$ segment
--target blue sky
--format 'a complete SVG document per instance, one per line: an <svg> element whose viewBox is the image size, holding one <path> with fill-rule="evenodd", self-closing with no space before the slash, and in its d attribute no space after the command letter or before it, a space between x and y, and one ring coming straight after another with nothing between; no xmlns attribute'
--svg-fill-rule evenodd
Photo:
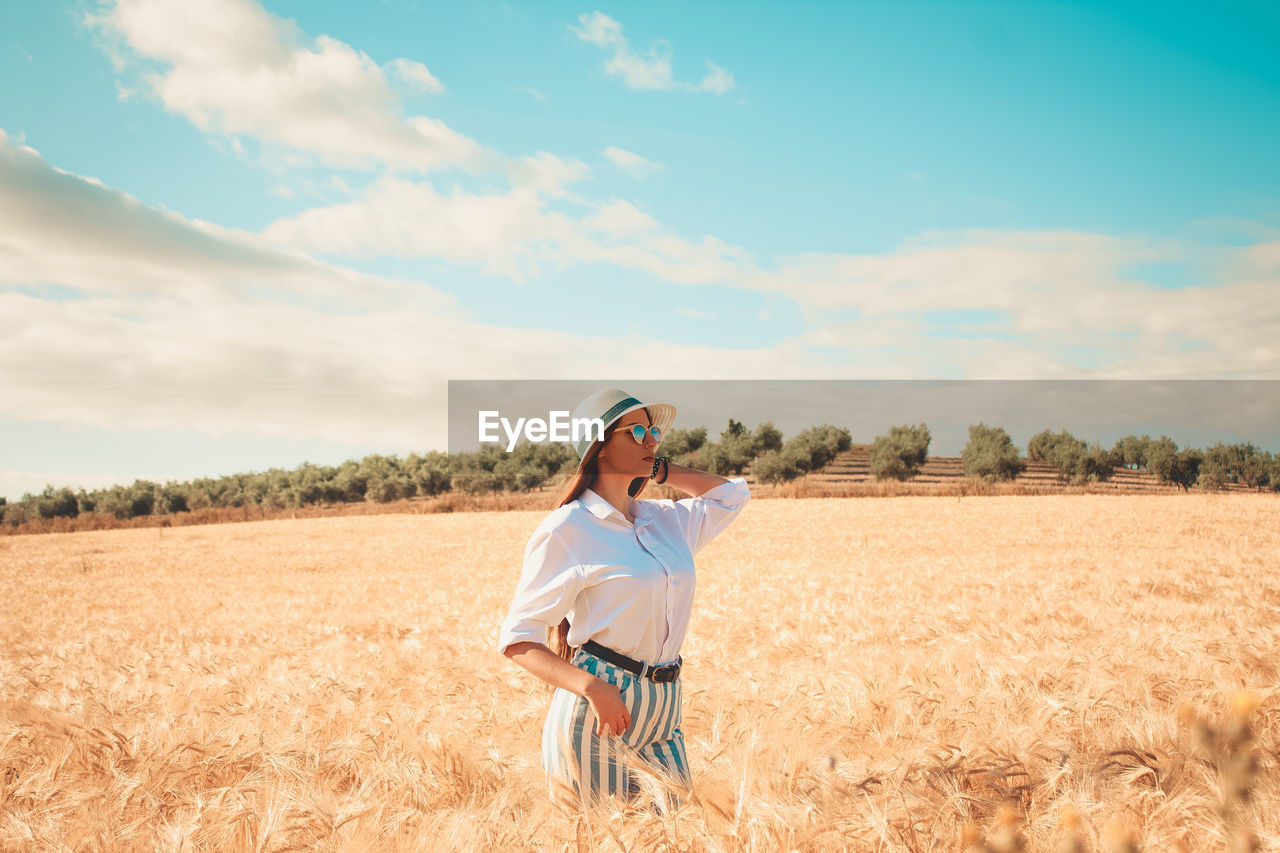
<svg viewBox="0 0 1280 853"><path fill-rule="evenodd" d="M185 4L74 1L0 7L0 329L0 494L12 499L49 483L93 486L140 477L179 478L444 446L447 379L626 378L1280 378L1280 320L1280 8L1273 4L859 3L572 5L268 2L222 0Z"/></svg>

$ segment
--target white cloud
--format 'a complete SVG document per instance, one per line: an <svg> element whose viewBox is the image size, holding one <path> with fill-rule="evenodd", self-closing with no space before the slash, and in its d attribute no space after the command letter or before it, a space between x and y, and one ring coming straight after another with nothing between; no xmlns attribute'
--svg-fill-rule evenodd
<svg viewBox="0 0 1280 853"><path fill-rule="evenodd" d="M1280 275L1267 245L1228 248L1074 232L963 231L928 232L885 255L801 255L778 258L776 272L753 274L739 282L746 287L789 295L804 310L811 329L801 340L823 346L842 346L852 353L881 348L915 370L932 363L934 376L948 370L967 376L1226 376L1242 373L1251 377L1280 376L1280 305L1266 296L1280 286ZM1205 272L1203 285L1169 290L1125 274L1131 265L1152 262L1186 263ZM964 331L962 322L940 312L985 312L997 318ZM1063 350L1088 350L1099 366L1073 367ZM856 310L856 320L829 320L831 313ZM1205 349L1187 350L1191 341L1200 341ZM925 323L926 312L943 319Z"/></svg>
<svg viewBox="0 0 1280 853"><path fill-rule="evenodd" d="M77 176L48 165L31 147L13 144L0 130L0 235L0 281L35 286L52 284L96 292L128 293L142 297L161 297L178 290L185 292L206 291L230 298L260 287L262 274L269 271L273 288L321 299L339 300L359 308L364 297L381 297L396 285L372 277L318 263L298 251L283 250L259 237L142 205L138 200L95 179ZM453 301L438 295L437 305Z"/></svg>
<svg viewBox="0 0 1280 853"><path fill-rule="evenodd" d="M684 317L695 319L710 319L711 315L685 306L676 306L674 311Z"/></svg>
<svg viewBox="0 0 1280 853"><path fill-rule="evenodd" d="M719 95L723 95L735 87L735 81L733 75L707 58L708 72L701 82L695 87L695 91L704 91Z"/></svg>
<svg viewBox="0 0 1280 853"><path fill-rule="evenodd" d="M604 150L603 154L608 159L619 169L633 178L642 179L663 169L664 165L647 159L642 156L618 147L610 146Z"/></svg>
<svg viewBox="0 0 1280 853"><path fill-rule="evenodd" d="M174 3L163 0L118 0L100 15L86 15L84 21L107 40L105 47L119 73L137 66L140 79L170 111L181 114L207 134L254 136L266 145L281 147L303 165L314 159L335 167L362 168L384 165L397 170L422 171L450 166L480 169L492 158L477 143L427 115L402 117L399 101L382 69L362 52L326 35L308 39L293 22L276 18L252 0L206 0L200 3ZM401 79L432 92L444 89L422 64L401 58L388 65Z"/></svg>
<svg viewBox="0 0 1280 853"><path fill-rule="evenodd" d="M746 251L709 236L696 243L664 231L655 219L624 200L594 203L568 197L564 185L587 174L585 165L543 154L510 163L511 189L505 192L471 193L456 187L446 195L429 183L388 177L375 181L358 197L339 204L314 208L272 223L262 233L274 245L331 256L364 257L383 255L418 258L440 258L455 264L473 265L520 283L539 274L545 265L561 268L573 265L605 263L645 271L672 282L692 284L722 283L740 278L751 262ZM551 200L561 198L586 210L573 214L552 208Z"/></svg>
<svg viewBox="0 0 1280 853"><path fill-rule="evenodd" d="M445 88L442 83L422 64L415 61L403 58L398 58L387 64L387 68L393 75L405 83L419 90L433 94L444 94Z"/></svg>
<svg viewBox="0 0 1280 853"><path fill-rule="evenodd" d="M352 194L352 188L339 176L331 173L326 179L322 177L312 177L304 173L287 173L277 177L281 178L270 185L268 191L271 195L288 199L314 199L324 202L330 201L336 196L348 196Z"/></svg>
<svg viewBox="0 0 1280 853"><path fill-rule="evenodd" d="M714 237L681 238L626 200L614 199L566 212L565 187L589 175L584 164L544 154L509 163L512 187L503 193L439 192L429 184L387 176L348 200L277 222L260 237L148 207L116 189L51 167L36 152L0 134L0 415L123 428L192 428L223 434L252 432L403 449L444 446L444 392L464 352L467 378L572 377L581 363L618 380L687 377L689 363L705 378L1164 376L1280 376L1279 240L1239 247L1068 232L955 231L925 233L884 255L810 254L776 257L763 269L748 251ZM478 322L428 283L371 276L313 259L303 248L328 254L404 254L536 275L538 265L607 264L642 270L665 282L752 289L793 299L810 322L806 333L773 345L730 350L621 335L614 329L595 335L497 327ZM1134 262L1185 262L1202 271L1203 286L1161 291L1125 272ZM930 324L926 311L993 311L994 320L969 327L978 337L956 337ZM1104 366L1083 372L1069 366L1063 346L1087 347ZM1204 342L1200 352L1183 351L1191 338ZM653 355L638 366L630 354L642 350Z"/></svg>
<svg viewBox="0 0 1280 853"><path fill-rule="evenodd" d="M671 233L656 218L627 201L583 202L584 211L557 209L550 204L553 193L585 167L544 154L523 164L530 173L554 176L544 182L531 177L502 194L440 193L427 183L384 180L345 204L315 209L269 226L264 235L281 245L339 255L390 254L407 257L440 257L526 282L546 269L598 263L641 271L670 284L713 285L785 296L797 304L809 330L800 343L830 347L842 340L851 364L871 352L893 352L902 376L996 374L1009 368L1035 376L1071 370L1068 351L1093 351L1100 362L1137 376L1147 369L1201 376L1208 368L1270 376L1280 372L1280 313L1270 298L1280 278L1280 241L1245 247L1218 247L1180 241L1063 231L926 231L885 254L804 254L776 256L764 269L747 250L710 235L694 240ZM1132 276L1127 270L1142 263L1187 263L1200 271L1204 285L1169 291ZM832 319L856 311L857 320ZM976 311L983 322L967 322Z"/></svg>
<svg viewBox="0 0 1280 853"><path fill-rule="evenodd" d="M606 73L621 76L627 87L636 90L670 90L678 87L672 76L671 60L668 47L663 43L657 43L643 56L633 53L627 48L620 49L606 62L605 69Z"/></svg>
<svg viewBox="0 0 1280 853"><path fill-rule="evenodd" d="M590 178L590 168L584 163L575 159L564 159L546 152L539 152L535 155L508 160L506 169L508 178L513 187L531 189L557 198L565 195L567 185Z"/></svg>
<svg viewBox="0 0 1280 853"><path fill-rule="evenodd" d="M273 222L263 232L263 237L274 244L310 252L353 257L383 256L443 258L451 263L473 265L518 282L538 272L537 258L539 246L574 242L577 228L570 219L547 208L548 199L564 197L567 185L590 176L588 166L543 152L507 162L510 191L479 194L455 189L445 195L427 182L416 182L390 176L372 182L359 197L337 204L312 208L297 215Z"/></svg>
<svg viewBox="0 0 1280 853"><path fill-rule="evenodd" d="M1280 229L1266 225L1258 221L1223 215L1215 215L1199 218L1187 224L1184 230L1188 239L1229 244L1234 244L1244 241L1266 242L1280 240Z"/></svg>
<svg viewBox="0 0 1280 853"><path fill-rule="evenodd" d="M722 95L734 88L735 82L732 74L707 59L708 74L697 85L674 80L669 44L661 40L654 42L643 55L632 50L629 40L623 35L621 25L614 19L598 11L579 16L580 27L569 27L581 40L612 51L611 57L606 61L605 72L622 78L624 85L633 90L648 90L667 91L677 89Z"/></svg>
<svg viewBox="0 0 1280 853"><path fill-rule="evenodd" d="M1088 292L1115 290L1117 269L1127 264L1181 259L1183 250L1178 245L1070 231L1025 232L970 229L924 232L884 255L806 254L780 258L775 281L764 275L755 284L791 294L798 301L819 308L855 308L867 314L893 313L909 307L948 310L972 308L1021 309L1052 304L1054 310Z"/></svg>
<svg viewBox="0 0 1280 853"><path fill-rule="evenodd" d="M599 206L583 219L583 223L591 232L601 232L617 237L623 237L658 230L659 224L655 218L640 210L630 203L619 199L615 199Z"/></svg>
<svg viewBox="0 0 1280 853"><path fill-rule="evenodd" d="M537 101L541 103L549 103L550 99L548 95L532 87L517 87L516 91L527 93Z"/></svg>
<svg viewBox="0 0 1280 853"><path fill-rule="evenodd" d="M467 378L572 378L583 363L617 379L685 377L689 364L703 364L706 378L773 377L817 367L800 345L725 350L694 344L674 344L606 329L599 335L497 327L478 322L457 309L455 301L427 284L366 275L268 244L258 237L157 210L95 180L67 174L0 133L0 356L0 417L133 429L195 429L214 435L250 433L406 449L444 447L446 380L458 377L461 363ZM400 204L410 188L391 178L382 188ZM640 365L631 356L636 350L653 353ZM492 213L481 196L477 220Z"/></svg>
<svg viewBox="0 0 1280 853"><path fill-rule="evenodd" d="M532 248L547 241L568 239L572 228L564 218L546 211L542 197L532 188L517 189L505 194L471 194L456 189L450 194L440 194L430 184L389 177L373 182L361 197L339 204L312 208L298 215L276 221L263 230L263 237L276 244L334 256L362 257L379 256L441 258L456 264L469 264L518 281L535 271Z"/></svg>
<svg viewBox="0 0 1280 853"><path fill-rule="evenodd" d="M579 20L582 25L581 29L570 27L582 40L603 47L625 46L628 42L622 35L621 26L617 21L597 10L589 14L580 15Z"/></svg>

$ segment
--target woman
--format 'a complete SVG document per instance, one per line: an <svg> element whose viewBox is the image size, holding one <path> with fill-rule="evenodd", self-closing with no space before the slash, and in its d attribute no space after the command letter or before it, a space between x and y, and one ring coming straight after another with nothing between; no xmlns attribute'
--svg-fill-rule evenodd
<svg viewBox="0 0 1280 853"><path fill-rule="evenodd" d="M543 731L541 761L553 793L560 782L586 802L608 794L631 800L639 791L636 774L627 766L638 758L658 774L687 789L691 783L681 727L681 646L688 628L695 584L694 555L735 518L751 495L744 478L729 479L675 464L655 453L658 444L675 417L675 407L665 403L646 404L618 389L604 389L586 397L572 418L600 418L605 425L603 441L585 437L574 443L580 462L553 510L536 528L525 549L524 563L512 606L500 630L499 649L511 659L555 688ZM693 496L682 500L634 500L650 478Z"/></svg>

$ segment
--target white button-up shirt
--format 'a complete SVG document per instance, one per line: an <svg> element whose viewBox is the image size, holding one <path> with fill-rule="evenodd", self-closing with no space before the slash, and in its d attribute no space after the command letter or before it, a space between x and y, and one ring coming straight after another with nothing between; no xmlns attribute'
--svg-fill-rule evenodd
<svg viewBox="0 0 1280 853"><path fill-rule="evenodd" d="M548 628L569 617L568 644L578 646L589 639L649 665L675 662L687 632L695 589L694 555L732 522L751 496L745 479L739 476L712 488L701 495L676 501L628 499L634 525L601 496L588 488L576 499L554 510L539 524L527 543L521 574L511 608L499 631L499 651L523 640L546 644Z"/></svg>

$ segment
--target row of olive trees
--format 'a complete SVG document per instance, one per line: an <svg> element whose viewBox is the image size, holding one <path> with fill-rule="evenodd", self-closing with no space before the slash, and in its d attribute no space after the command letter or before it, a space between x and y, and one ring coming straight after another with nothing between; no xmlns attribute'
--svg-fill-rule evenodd
<svg viewBox="0 0 1280 853"><path fill-rule="evenodd" d="M1062 481L1078 484L1110 480L1118 466L1146 469L1160 482L1175 485L1187 491L1194 485L1213 492L1231 483L1280 491L1280 456L1258 450L1252 443L1225 445L1220 442L1205 451L1190 447L1180 449L1167 435L1155 441L1148 435L1123 437L1108 451L1097 443L1089 444L1064 430L1056 433L1047 429L1035 435L1028 444L1025 460L1004 429L978 424L969 428L970 438L962 453L965 475L989 481L1012 480L1025 470L1027 462L1047 462L1054 467ZM894 427L886 435L877 436L871 450L870 471L878 479L909 479L918 473L925 460L930 437L926 424Z"/></svg>
<svg viewBox="0 0 1280 853"><path fill-rule="evenodd" d="M568 444L558 442L536 443L521 442L510 453L495 444L487 444L477 453L461 453L448 457L452 465L450 478L443 482L440 492L452 490L472 495L505 491L519 491L535 488L566 469L577 465L577 456Z"/></svg>
<svg viewBox="0 0 1280 853"><path fill-rule="evenodd" d="M1138 436L1128 435L1118 441L1112 451L1113 457L1117 464L1148 470L1158 482L1175 485L1185 491L1198 484L1204 456L1203 451L1190 446L1180 449L1172 438L1162 435L1159 440L1152 440L1149 435Z"/></svg>
<svg viewBox="0 0 1280 853"><path fill-rule="evenodd" d="M473 492L531 489L577 461L573 451L562 443L524 444L507 453L491 445L476 453L449 454L437 451L400 457L375 454L330 467L306 463L292 470L273 468L266 471L161 484L146 480L90 491L48 486L39 495L28 494L11 505L0 498L0 520L14 526L30 520L78 516L83 513L104 513L123 520L141 516L215 508L262 507L272 509L289 509L311 504L361 501L382 502L454 491Z"/></svg>
<svg viewBox="0 0 1280 853"><path fill-rule="evenodd" d="M1064 432L1056 435L1046 430L1034 437L1028 447L1028 458L1024 459L1004 429L980 423L969 427L969 440L961 454L965 476L992 482L1014 479L1025 470L1027 461L1052 461L1064 478L1077 481L1105 479L1111 475L1110 455L1098 448L1091 448ZM893 426L887 434L876 437L870 452L870 472L877 479L908 480L918 474L925 461L931 436L926 424Z"/></svg>
<svg viewBox="0 0 1280 853"><path fill-rule="evenodd" d="M266 471L161 484L145 480L90 491L51 487L10 504L0 497L0 521L13 525L32 520L102 513L121 519L210 508L261 507L285 510L311 504L362 501L387 502L404 498L435 496L450 491L474 494L531 489L575 466L578 459L566 443L519 443L510 454L491 444L475 453L448 454L436 451L404 457L373 455L329 467L306 463L292 470L273 468ZM969 441L962 453L965 475L990 481L1015 479L1031 460L1052 463L1063 480L1078 483L1107 480L1119 465L1147 469L1159 482L1215 490L1231 483L1280 491L1280 456L1260 451L1251 444L1215 445L1207 450L1181 448L1169 437L1124 436L1109 452L1066 433L1044 430L1030 440L1024 460L1004 429L979 424L969 428ZM753 432L732 418L717 442L709 442L706 428L671 431L662 442L662 451L677 463L727 476L739 476L749 466L760 483L779 483L821 468L852 445L849 430L828 425L809 428L786 441L772 423L760 423ZM871 450L871 472L879 479L907 480L918 473L925 460L931 437L926 424L897 426L876 438Z"/></svg>
<svg viewBox="0 0 1280 853"><path fill-rule="evenodd" d="M674 463L708 471L723 476L738 476L762 454L779 450L783 445L783 436L771 422L759 423L753 432L740 422L730 419L718 442L709 442L706 428L672 430L663 439L659 453L670 457Z"/></svg>
<svg viewBox="0 0 1280 853"><path fill-rule="evenodd" d="M904 481L917 475L925 462L932 435L925 423L916 426L906 425L891 427L888 433L875 438L870 451L870 472L878 480L892 479ZM1026 463L1004 429L980 424L969 426L969 440L962 452L961 456L966 476L989 481L1014 479L1025 469Z"/></svg>
<svg viewBox="0 0 1280 853"><path fill-rule="evenodd" d="M292 470L273 468L266 471L160 484L147 480L90 491L51 487L10 504L0 498L0 520L14 526L30 520L74 517L84 513L104 513L123 520L142 516L215 508L262 507L270 509L290 509L312 504L365 501L382 502L454 492L478 494L532 489L578 464L576 455L566 443L518 443L510 453L495 445L485 445L479 452L450 454L434 451L402 458L377 454L331 467L306 463ZM708 442L706 428L673 431L664 439L662 452L679 463L727 476L738 476L759 454L782 449L782 434L770 423L760 424L753 433L732 418L717 442Z"/></svg>
<svg viewBox="0 0 1280 853"><path fill-rule="evenodd" d="M1235 483L1251 488L1269 487L1273 490L1280 491L1280 455L1274 455L1269 452L1261 452L1250 443L1226 445L1219 442L1206 450L1199 474L1199 480L1202 487L1218 490L1228 483Z"/></svg>
<svg viewBox="0 0 1280 853"><path fill-rule="evenodd" d="M793 479L824 467L840 453L847 451L853 443L848 429L823 424L800 432L779 447L766 450L757 457L752 467L753 477L760 483L776 483Z"/></svg>
<svg viewBox="0 0 1280 853"><path fill-rule="evenodd" d="M1147 435L1141 436L1129 435L1122 438L1108 451L1095 442L1091 445L1064 430L1054 433L1046 429L1032 438L1028 445L1028 459L1034 462L1048 462L1056 468L1060 479L1077 484L1109 480L1117 467L1123 466L1148 470L1160 483L1173 484L1187 491L1196 484L1213 489L1200 475L1204 454L1196 448L1179 448L1174 440L1166 436L1154 441Z"/></svg>
<svg viewBox="0 0 1280 853"><path fill-rule="evenodd" d="M1032 438L1028 445L1028 460L1048 462L1056 468L1061 480L1076 483L1104 481L1112 478L1115 468L1123 466L1147 470L1160 483L1175 485L1184 491L1196 486L1209 491L1221 490L1227 483L1237 483L1250 488L1280 490L1280 455L1260 451L1250 443L1225 445L1220 442L1207 450L1190 447L1180 448L1172 438L1128 435L1118 440L1110 451L1095 443L1090 445L1064 430L1056 433L1046 429ZM1011 479L1026 468L1004 430L993 430L980 426L970 428L970 443L965 452L966 474L970 474L972 457L984 479Z"/></svg>
<svg viewBox="0 0 1280 853"><path fill-rule="evenodd" d="M1218 491L1231 482L1254 489L1268 488L1280 492L1280 455L1261 451L1251 443L1224 444L1220 441L1204 451L1191 446L1179 449L1174 439L1162 435L1157 441L1148 435L1128 435L1118 441L1110 452L1111 464L1148 470L1159 482L1176 485L1184 490L1196 486L1209 491Z"/></svg>
<svg viewBox="0 0 1280 853"><path fill-rule="evenodd" d="M1108 451L1095 442L1091 445L1063 430L1057 433L1046 429L1032 437L1028 445L1028 462L1048 462L1056 468L1061 481L1079 484L1109 480L1120 463L1115 451Z"/></svg>

